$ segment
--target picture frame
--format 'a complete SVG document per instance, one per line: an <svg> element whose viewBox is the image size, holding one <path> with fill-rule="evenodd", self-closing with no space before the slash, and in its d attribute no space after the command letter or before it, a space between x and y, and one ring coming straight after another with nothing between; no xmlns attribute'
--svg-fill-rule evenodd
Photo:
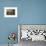
<svg viewBox="0 0 46 46"><path fill-rule="evenodd" d="M18 14L17 11L18 8L16 7L4 7L4 17L18 17L17 14Z"/></svg>

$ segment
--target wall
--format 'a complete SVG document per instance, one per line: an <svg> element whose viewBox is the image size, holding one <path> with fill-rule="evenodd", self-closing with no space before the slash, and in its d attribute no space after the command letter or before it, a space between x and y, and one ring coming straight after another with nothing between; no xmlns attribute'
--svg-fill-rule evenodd
<svg viewBox="0 0 46 46"><path fill-rule="evenodd" d="M8 42L7 35L8 37L9 32L16 32L17 35L18 30L17 29L17 25L20 24L46 24L46 0L0 0L0 44L7 44ZM13 7L18 7L18 18L4 18L4 7L10 7L8 6ZM18 42L16 38L16 44Z"/></svg>

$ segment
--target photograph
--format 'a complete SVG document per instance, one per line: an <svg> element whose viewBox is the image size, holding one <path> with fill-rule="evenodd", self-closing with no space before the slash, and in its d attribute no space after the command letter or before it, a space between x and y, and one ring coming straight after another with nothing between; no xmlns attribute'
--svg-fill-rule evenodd
<svg viewBox="0 0 46 46"><path fill-rule="evenodd" d="M15 9L7 9L7 15L15 15Z"/></svg>

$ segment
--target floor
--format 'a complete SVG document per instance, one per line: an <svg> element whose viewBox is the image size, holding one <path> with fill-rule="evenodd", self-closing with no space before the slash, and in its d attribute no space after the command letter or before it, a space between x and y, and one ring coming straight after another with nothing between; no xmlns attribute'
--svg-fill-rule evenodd
<svg viewBox="0 0 46 46"><path fill-rule="evenodd" d="M46 46L46 42L44 41L36 41L32 42L31 40L26 41L22 40L21 39L20 46Z"/></svg>
<svg viewBox="0 0 46 46"><path fill-rule="evenodd" d="M8 46L8 44L0 44L0 46ZM9 45L12 46L18 46L18 44L13 44L15 45Z"/></svg>
<svg viewBox="0 0 46 46"><path fill-rule="evenodd" d="M32 42L31 40L25 41L26 40L21 40L19 44L20 45L16 44L12 45L15 46L46 46L46 42L44 41L45 42L41 41L36 41ZM0 46L9 46L6 44L0 44ZM10 46L11 46L11 45L10 44Z"/></svg>

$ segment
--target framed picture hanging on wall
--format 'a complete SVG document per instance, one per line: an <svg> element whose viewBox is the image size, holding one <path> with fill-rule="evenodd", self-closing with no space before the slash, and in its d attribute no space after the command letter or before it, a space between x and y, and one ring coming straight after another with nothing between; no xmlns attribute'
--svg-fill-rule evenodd
<svg viewBox="0 0 46 46"><path fill-rule="evenodd" d="M4 17L18 17L17 14L17 7L4 7Z"/></svg>

